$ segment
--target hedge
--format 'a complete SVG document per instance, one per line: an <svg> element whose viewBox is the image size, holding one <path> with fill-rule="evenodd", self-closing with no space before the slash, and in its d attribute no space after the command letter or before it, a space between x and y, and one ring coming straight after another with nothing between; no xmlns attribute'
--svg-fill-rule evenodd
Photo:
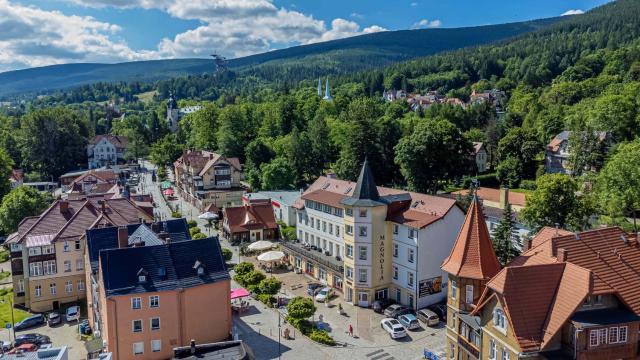
<svg viewBox="0 0 640 360"><path fill-rule="evenodd" d="M313 329L310 334L309 338L314 341L323 344L331 346L335 346L336 344L335 340L325 331L321 330Z"/></svg>

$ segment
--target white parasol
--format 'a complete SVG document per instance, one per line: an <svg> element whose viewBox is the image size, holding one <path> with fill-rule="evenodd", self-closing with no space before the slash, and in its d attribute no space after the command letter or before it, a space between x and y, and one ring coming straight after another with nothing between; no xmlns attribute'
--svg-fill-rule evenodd
<svg viewBox="0 0 640 360"><path fill-rule="evenodd" d="M264 240L260 240L262 241L256 241L247 246L249 250L258 251L268 250L268 249L272 248L274 244L272 242Z"/></svg>
<svg viewBox="0 0 640 360"><path fill-rule="evenodd" d="M214 213L210 212L206 212L198 216L199 219L202 219L207 221L214 220L218 219L218 215Z"/></svg>
<svg viewBox="0 0 640 360"><path fill-rule="evenodd" d="M280 260L285 257L285 254L281 251L268 251L258 256L257 258L259 261L270 262L276 261Z"/></svg>

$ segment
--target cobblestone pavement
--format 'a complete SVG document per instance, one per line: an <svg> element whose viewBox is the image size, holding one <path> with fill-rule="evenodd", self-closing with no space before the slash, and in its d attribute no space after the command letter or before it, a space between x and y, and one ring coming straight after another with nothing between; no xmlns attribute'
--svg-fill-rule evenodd
<svg viewBox="0 0 640 360"><path fill-rule="evenodd" d="M24 333L38 333L44 335L49 336L54 347L66 345L69 351L68 358L76 360L87 358L87 353L83 343L79 338L77 325L65 323L54 327L50 327L45 325L22 331L18 331L17 335ZM5 341L14 341L13 334L6 329L0 329L0 340Z"/></svg>

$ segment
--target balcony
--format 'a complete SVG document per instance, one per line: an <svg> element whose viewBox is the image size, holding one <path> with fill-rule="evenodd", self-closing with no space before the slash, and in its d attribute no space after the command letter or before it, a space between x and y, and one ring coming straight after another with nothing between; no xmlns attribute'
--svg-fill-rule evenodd
<svg viewBox="0 0 640 360"><path fill-rule="evenodd" d="M297 242L282 242L285 251L295 255L298 255L304 258L312 261L318 264L334 271L342 276L344 271L343 262L336 259L335 256L330 255L326 255L322 252L320 252Z"/></svg>

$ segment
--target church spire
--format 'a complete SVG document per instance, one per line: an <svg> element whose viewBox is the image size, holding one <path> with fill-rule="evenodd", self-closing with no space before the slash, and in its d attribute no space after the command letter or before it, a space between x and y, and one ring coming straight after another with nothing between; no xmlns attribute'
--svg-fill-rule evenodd
<svg viewBox="0 0 640 360"><path fill-rule="evenodd" d="M383 204L380 200L380 198L373 174L369 166L366 157L364 162L353 193L350 197L343 199L342 203L351 206L377 206Z"/></svg>
<svg viewBox="0 0 640 360"><path fill-rule="evenodd" d="M321 80L322 79L318 78L317 95L320 97L322 97L322 87Z"/></svg>
<svg viewBox="0 0 640 360"><path fill-rule="evenodd" d="M327 77L325 85L325 95L323 99L329 101L333 100L332 99L331 93L329 85L329 81Z"/></svg>

